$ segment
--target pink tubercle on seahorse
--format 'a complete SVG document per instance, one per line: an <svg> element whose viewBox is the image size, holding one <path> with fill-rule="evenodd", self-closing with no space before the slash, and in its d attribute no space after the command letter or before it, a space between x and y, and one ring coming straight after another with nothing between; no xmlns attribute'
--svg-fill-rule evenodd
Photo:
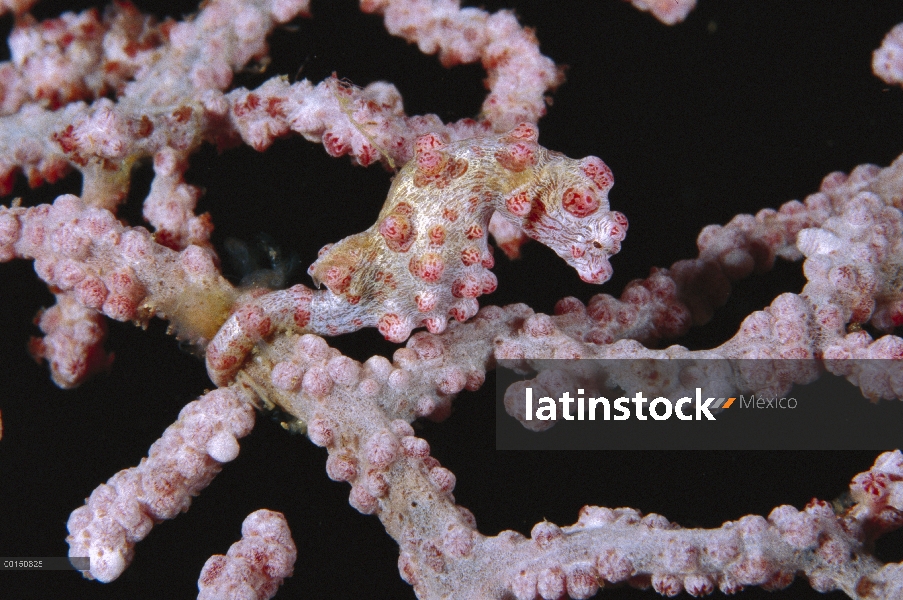
<svg viewBox="0 0 903 600"><path fill-rule="evenodd" d="M241 302L207 349L207 366L212 379L220 386L231 379L254 344L278 330L332 336L375 325L390 342L403 343L417 327L425 326L432 334L444 331L450 317L463 322L478 312L477 297L495 291L498 281L490 270L495 261L488 240L489 222L494 213L556 252L588 283L603 283L612 276L609 257L618 252L627 230L626 216L609 208L608 193L614 183L611 171L600 158L590 156L577 161L539 146L536 126L524 122L505 134L448 142L436 133L418 137L414 158L397 173L376 223L365 231L324 247L308 271L320 291L298 285Z"/></svg>

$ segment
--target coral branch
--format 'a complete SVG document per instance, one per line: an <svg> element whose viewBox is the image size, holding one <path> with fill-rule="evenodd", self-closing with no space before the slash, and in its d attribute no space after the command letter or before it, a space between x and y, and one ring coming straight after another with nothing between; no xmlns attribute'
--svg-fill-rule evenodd
<svg viewBox="0 0 903 600"><path fill-rule="evenodd" d="M875 74L889 84L903 84L903 23L892 29L883 40L881 46L874 52L872 66Z"/></svg>
<svg viewBox="0 0 903 600"><path fill-rule="evenodd" d="M438 53L443 66L450 67L460 63L470 63L479 60L487 71L487 86L491 90L483 104L481 116L492 123L496 132L508 131L521 121L535 123L545 112L545 93L555 89L563 80L562 74L550 59L540 54L537 41L531 30L522 28L512 13L503 10L491 15L474 8L461 9L458 0L441 0L429 3L418 0L361 0L361 7L366 12L379 12L384 14L387 31L416 44L426 54Z"/></svg>
<svg viewBox="0 0 903 600"><path fill-rule="evenodd" d="M27 208L17 206L0 208L0 259L26 258L35 259L35 268L41 278L59 292L65 292L66 303L77 302L86 321L86 332L98 311L116 320L145 324L154 315L172 320L173 331L181 338L203 345L211 338L225 319L236 293L215 267L215 255L209 250L193 244L178 252L156 243L146 229L123 227L108 210L88 206L77 197L69 195L58 198L53 204ZM70 386L78 383L93 370L91 359L77 369L63 367L62 371L73 371L68 375L59 375ZM101 336L92 333L90 341L82 335L80 344L94 353ZM78 361L74 355L63 360L70 365ZM35 354L45 356L45 350L36 345ZM68 314L71 322L74 314L70 307ZM48 321L47 327L59 330Z"/></svg>
<svg viewBox="0 0 903 600"><path fill-rule="evenodd" d="M663 23L669 25L673 25L684 20L696 5L696 0L630 0L635 7L640 10L649 12Z"/></svg>
<svg viewBox="0 0 903 600"><path fill-rule="evenodd" d="M296 556L296 549L287 523L281 513L265 510L258 510L248 516L242 524L242 539L231 546L227 555L215 555L206 562L198 583L199 591L198 600L260 599L267 600L273 597L284 579L292 575L292 569Z"/></svg>
<svg viewBox="0 0 903 600"><path fill-rule="evenodd" d="M228 389L218 389L189 404L181 411L178 421L168 428L137 467L122 470L96 489L86 501L86 505L72 512L68 522L70 557L88 556L91 560L91 570L84 575L106 582L116 579L133 559L135 543L145 538L155 523L170 519L187 510L193 497L208 486L221 469L221 465L234 459L238 453L236 438L245 437L253 427L254 413L240 394Z"/></svg>
<svg viewBox="0 0 903 600"><path fill-rule="evenodd" d="M54 383L65 389L73 388L95 373L104 369L110 365L112 358L103 350L103 343L106 337L106 323L101 314L95 310L84 306L70 293L57 294L57 304L41 313L38 319L38 325L46 337L42 338L32 337L28 350L37 361L46 360L49 365Z"/></svg>

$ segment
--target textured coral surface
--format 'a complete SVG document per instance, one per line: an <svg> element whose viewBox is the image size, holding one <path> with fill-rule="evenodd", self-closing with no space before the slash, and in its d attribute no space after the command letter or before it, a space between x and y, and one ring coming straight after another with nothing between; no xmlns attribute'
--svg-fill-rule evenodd
<svg viewBox="0 0 903 600"><path fill-rule="evenodd" d="M870 53L903 15L897 2L875 2L866 7L815 1L778 7L765 2L703 2L680 28L668 29L622 2L487 2L488 8L516 7L523 23L536 27L543 51L570 70L541 125L540 143L574 157L598 155L614 170L617 183L610 194L612 207L628 215L631 227L604 291L617 294L629 280L695 254L695 237L702 227L814 192L824 174L868 162L886 166L903 148L903 94L870 75ZM24 351L35 312L53 301L27 262L0 264L1 355L7 361L0 375L5 433L0 446L0 555L64 556L65 520L101 480L138 461L185 404L210 385L200 361L180 349L158 321L145 333L129 325L110 323L114 368L75 391L61 392ZM748 513L765 514L781 503L801 507L813 496L829 500L845 490L852 476L869 468L877 452L696 454L616 453L526 455L493 451L492 376L481 393L462 393L451 418L443 424L426 424L422 432L438 458L457 475L456 500L471 509L485 534L508 528L526 533L540 519L572 524L582 505L627 506L662 514L686 526L713 526ZM117 582L106 587L69 573L7 574L4 589L15 598L192 598L203 561L234 543L246 514L261 507L285 512L299 551L295 574L276 597L408 598L414 593L397 575L397 547L374 518L361 515L347 506L348 488L323 476L325 451L261 418L239 454L185 515L162 526L141 544L134 563ZM261 231L309 265L321 247L372 225L389 188L389 176L377 168L360 170L297 137L259 154L247 147L221 155L206 147L194 158L188 180L207 189L201 208L212 212L218 249L228 235L251 241ZM384 32L378 19L359 15L353 2L313 2L316 19L274 35L272 71L322 79L334 71L358 85L385 78L400 87L409 113L435 112L446 118L472 116L482 100L479 68L462 66L449 71ZM555 300L571 294L585 300L600 289L585 283L550 250L531 243L517 263L496 256L499 290L481 300L496 304L524 301L537 311L551 312ZM798 265L778 264L777 272L742 282L713 324L681 341L691 348L711 347L732 335L740 319L784 291L799 291L804 282ZM370 329L338 340L335 345L358 360L394 349ZM78 179L70 178L25 196L32 205L78 189ZM746 598L827 598L798 583L783 592L746 591ZM900 532L878 547L882 558L900 561ZM135 199L146 194L151 171L147 166L134 177ZM156 8L159 15L191 12L194 3ZM602 598L650 597L627 589L603 592ZM56 15L60 8L49 4L37 7L37 15ZM241 83L257 85L267 76L245 73ZM134 223L141 219L135 204L123 210ZM310 285L302 267L297 280ZM15 194L28 192L20 180Z"/></svg>

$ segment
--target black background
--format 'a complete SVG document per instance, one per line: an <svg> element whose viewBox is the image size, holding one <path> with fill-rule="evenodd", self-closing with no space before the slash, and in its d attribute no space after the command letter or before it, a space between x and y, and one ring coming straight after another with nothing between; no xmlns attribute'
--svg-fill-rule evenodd
<svg viewBox="0 0 903 600"><path fill-rule="evenodd" d="M899 2L814 0L789 3L704 1L684 24L669 29L620 0L485 2L489 9L512 8L537 32L543 52L570 68L541 127L541 144L572 156L599 155L616 173L611 205L628 216L631 226L621 254L612 260L616 275L600 290L617 294L629 280L695 254L695 238L701 227L815 192L823 175L867 162L887 165L903 148L903 90L888 87L870 73L871 53L903 15ZM5 430L0 449L0 556L65 556L65 521L92 489L120 469L135 465L185 404L211 385L201 364L153 323L148 331L112 322L108 346L117 354L113 369L74 391L60 392L24 351L36 310L53 302L27 262L0 265L0 358L0 405ZM749 513L766 514L777 504L803 505L813 496L832 500L875 459L873 452L761 453L503 453L494 451L493 377L482 393L462 393L448 422L422 426L437 458L457 475L456 500L473 511L484 534L512 528L526 534L539 519L570 525L583 504L632 507L661 514L686 526L714 526ZM244 515L263 507L285 512L300 552L294 574L277 598L413 598L396 571L397 549L375 518L360 515L347 505L348 486L328 481L324 471L325 451L261 418L238 457L195 502L188 513L157 527L138 547L135 562L116 583L85 582L74 573L0 573L0 598L193 598L202 562L236 542ZM368 227L374 219L388 190L389 174L376 167L365 170L328 157L321 148L296 137L280 141L263 155L242 147L220 156L207 146L194 157L188 179L208 190L199 209L212 212L217 247L229 236L251 241L262 231L302 260L297 282L322 245ZM400 87L409 115L435 111L445 120L475 115L483 98L481 69L474 66L443 70L435 59L384 33L378 18L358 14L351 0L314 1L315 19L297 22L297 31L280 30L271 38L274 61L266 75L242 74L235 83L254 87L277 72L319 81L334 72L360 85L384 78ZM570 294L586 300L601 288L588 285L547 249L532 243L516 263L498 259L499 291L484 300L497 304L524 301L538 311L550 312L556 299ZM766 306L777 293L803 287L799 265L779 265L774 273L742 283L713 323L680 341L691 348L710 347L730 337L744 315ZM393 350L371 330L335 341L343 351L359 359ZM28 205L48 201L60 193L80 191L76 174L53 186L30 192L20 180L16 191ZM135 224L153 172L147 165L135 173L131 202L121 213ZM843 594L817 595L802 581L782 593L748 592L744 598L842 598ZM195 9L189 2L143 6L159 16L187 14ZM878 546L883 559L903 560L899 532ZM622 588L603 593L608 598L657 597ZM50 2L34 10L41 19L57 14L62 7Z"/></svg>

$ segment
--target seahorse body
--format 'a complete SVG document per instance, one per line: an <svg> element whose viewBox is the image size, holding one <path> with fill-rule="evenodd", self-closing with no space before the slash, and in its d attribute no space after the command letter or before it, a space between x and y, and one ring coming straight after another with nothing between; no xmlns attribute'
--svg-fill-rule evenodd
<svg viewBox="0 0 903 600"><path fill-rule="evenodd" d="M278 330L331 336L375 325L389 341L404 342L415 327L424 326L433 334L444 330L450 317L464 322L478 311L477 296L494 291L498 282L490 270L494 258L487 241L489 222L495 212L555 252L576 269L584 282L603 283L613 273L607 257L618 252L628 226L623 214L609 210L607 194L614 181L610 170L597 156L576 160L538 146L536 127L522 123L506 134L449 142L432 133L418 138L414 158L397 174L376 223L365 231L325 247L308 271L318 286L324 283L327 289L315 291L300 285L252 298L238 306L207 348L208 372L217 384L229 381L255 344Z"/></svg>
<svg viewBox="0 0 903 600"><path fill-rule="evenodd" d="M376 326L390 341L405 341L414 327L424 326L433 333L444 331L449 316L463 321L477 313L477 296L494 291L498 283L490 270L494 258L487 242L489 220L495 211L534 238L547 245L578 270L585 282L602 283L612 275L608 257L618 251L628 223L622 214L609 211L607 193L614 182L609 168L595 156L577 161L538 146L536 127L525 123L505 134L445 143L435 133L417 139L415 157L397 174L377 222L369 229L325 248L309 270L315 282L361 310L353 311L361 326Z"/></svg>

